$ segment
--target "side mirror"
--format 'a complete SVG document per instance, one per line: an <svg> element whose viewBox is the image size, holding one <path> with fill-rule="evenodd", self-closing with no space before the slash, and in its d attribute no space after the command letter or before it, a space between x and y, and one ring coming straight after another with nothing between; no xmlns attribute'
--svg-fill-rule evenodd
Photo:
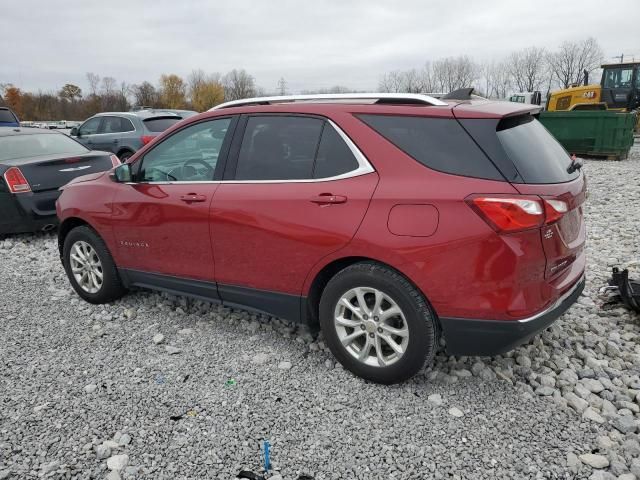
<svg viewBox="0 0 640 480"><path fill-rule="evenodd" d="M129 164L125 163L118 166L114 169L113 174L113 178L115 182L122 183L127 183L132 181L131 168Z"/></svg>
<svg viewBox="0 0 640 480"><path fill-rule="evenodd" d="M70 135L73 136L79 136L79 131L78 127L73 127L70 132Z"/></svg>

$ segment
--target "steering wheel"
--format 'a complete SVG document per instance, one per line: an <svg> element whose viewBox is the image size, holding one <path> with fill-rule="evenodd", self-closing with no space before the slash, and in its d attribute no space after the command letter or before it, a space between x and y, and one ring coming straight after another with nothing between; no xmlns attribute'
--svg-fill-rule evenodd
<svg viewBox="0 0 640 480"><path fill-rule="evenodd" d="M191 164L198 164L206 168L206 176L211 179L213 179L214 168L209 165L208 163L201 159L194 158L188 160L180 167L176 167L166 174L168 178L169 177L173 177L168 181L175 180L177 176L182 179L186 178L188 176L192 176L195 174L195 169ZM194 172L189 175L185 171L190 167Z"/></svg>
<svg viewBox="0 0 640 480"><path fill-rule="evenodd" d="M210 166L207 162L202 159L196 158L192 159L190 159L185 162L182 167L183 169L189 166L191 166L191 164L198 164L205 167L206 171L206 175L212 179L213 179L214 169L214 168Z"/></svg>

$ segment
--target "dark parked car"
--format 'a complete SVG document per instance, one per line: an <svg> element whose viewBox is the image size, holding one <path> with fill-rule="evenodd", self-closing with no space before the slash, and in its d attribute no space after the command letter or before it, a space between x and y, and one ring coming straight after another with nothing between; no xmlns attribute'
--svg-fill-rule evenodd
<svg viewBox="0 0 640 480"><path fill-rule="evenodd" d="M147 287L248 308L291 320L320 326L330 350L347 369L375 382L390 383L409 378L433 358L441 334L450 355L494 355L506 352L548 326L576 301L583 288L585 267L583 205L587 183L580 167L534 117L538 106L472 99L443 101L423 95L383 94L342 95L262 98L230 102L175 126L111 173L78 179L65 187L56 207L62 223L58 237L61 257L72 286L81 297L94 304L112 301L123 295L128 287Z"/></svg>
<svg viewBox="0 0 640 480"><path fill-rule="evenodd" d="M6 107L0 107L0 127L19 127L20 123L17 117L13 111Z"/></svg>
<svg viewBox="0 0 640 480"><path fill-rule="evenodd" d="M59 187L82 174L102 172L120 164L116 156L105 152L91 151L64 134L47 130L0 127L0 213L0 234L26 232L53 228L57 223L55 203L60 194Z"/></svg>
<svg viewBox="0 0 640 480"><path fill-rule="evenodd" d="M125 161L132 155L162 132L182 120L182 116L166 111L141 110L133 112L109 112L97 114L87 120L80 126L72 129L70 134L89 149L108 151L115 153L121 161Z"/></svg>

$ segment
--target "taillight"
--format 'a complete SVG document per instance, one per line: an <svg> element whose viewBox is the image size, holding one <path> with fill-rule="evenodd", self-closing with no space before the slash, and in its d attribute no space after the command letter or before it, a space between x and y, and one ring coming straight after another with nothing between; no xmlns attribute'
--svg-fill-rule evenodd
<svg viewBox="0 0 640 480"><path fill-rule="evenodd" d="M156 136L147 135L145 135L141 137L141 142L142 140L143 145L146 145L152 141L155 137Z"/></svg>
<svg viewBox="0 0 640 480"><path fill-rule="evenodd" d="M111 162L113 167L116 167L120 165L121 163L120 159L114 154L113 153L110 157Z"/></svg>
<svg viewBox="0 0 640 480"><path fill-rule="evenodd" d="M31 191L30 185L18 167L10 167L4 174L4 178L8 186L11 193L25 193Z"/></svg>
<svg viewBox="0 0 640 480"><path fill-rule="evenodd" d="M538 197L516 196L476 196L468 198L467 202L495 231L509 233L542 227L542 225L557 222L568 210L568 204L564 201L552 199L542 199Z"/></svg>
<svg viewBox="0 0 640 480"><path fill-rule="evenodd" d="M540 199L529 197L521 197L477 196L467 200L468 204L495 230L499 232L513 232L542 227L545 218Z"/></svg>
<svg viewBox="0 0 640 480"><path fill-rule="evenodd" d="M558 221L562 216L562 215L568 211L568 205L565 201L549 199L544 199L545 213L545 223L549 224Z"/></svg>

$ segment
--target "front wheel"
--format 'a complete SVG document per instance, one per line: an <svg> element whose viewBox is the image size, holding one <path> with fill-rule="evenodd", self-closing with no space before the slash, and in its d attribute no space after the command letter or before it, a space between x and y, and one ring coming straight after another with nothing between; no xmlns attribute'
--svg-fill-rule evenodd
<svg viewBox="0 0 640 480"><path fill-rule="evenodd" d="M114 261L102 239L89 226L80 226L70 231L64 241L63 252L63 264L71 285L81 298L91 303L98 304L110 302L122 297L126 291L121 282Z"/></svg>
<svg viewBox="0 0 640 480"><path fill-rule="evenodd" d="M320 303L320 323L328 345L334 355L346 369L361 377L378 383L389 384L402 382L417 373L426 363L431 361L436 350L437 332L435 317L422 294L403 276L391 268L375 263L359 263L346 268L330 280L322 295Z"/></svg>

